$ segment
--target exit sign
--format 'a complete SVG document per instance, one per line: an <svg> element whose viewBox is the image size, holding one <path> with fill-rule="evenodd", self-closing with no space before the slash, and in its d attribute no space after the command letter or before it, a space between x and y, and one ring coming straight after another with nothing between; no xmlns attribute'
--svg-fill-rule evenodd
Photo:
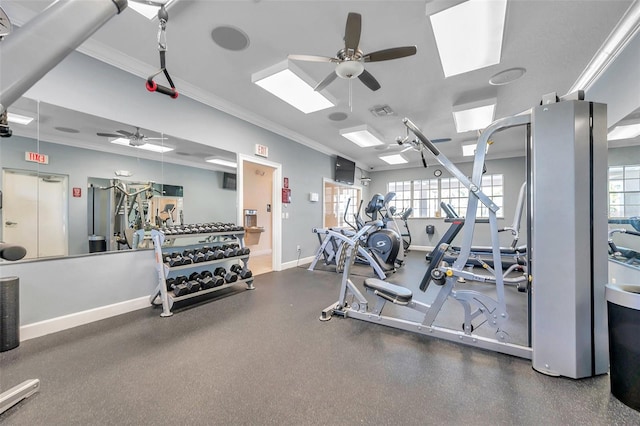
<svg viewBox="0 0 640 426"><path fill-rule="evenodd" d="M255 147L255 153L258 157L259 156L267 158L268 156L268 147L264 145L258 144L256 144Z"/></svg>
<svg viewBox="0 0 640 426"><path fill-rule="evenodd" d="M38 153L34 152L25 152L25 161L32 162L34 162L42 164L49 164L49 159L48 155Z"/></svg>

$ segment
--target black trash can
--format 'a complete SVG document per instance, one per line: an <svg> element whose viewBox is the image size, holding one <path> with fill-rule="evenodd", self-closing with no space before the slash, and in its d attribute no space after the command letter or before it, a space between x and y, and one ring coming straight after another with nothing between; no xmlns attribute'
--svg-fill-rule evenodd
<svg viewBox="0 0 640 426"><path fill-rule="evenodd" d="M628 406L640 412L640 285L622 284L607 284L605 289L607 302L608 316L611 392L615 397Z"/></svg>
<svg viewBox="0 0 640 426"><path fill-rule="evenodd" d="M0 352L4 352L16 348L19 344L19 281L18 277L5 277L0 279Z"/></svg>

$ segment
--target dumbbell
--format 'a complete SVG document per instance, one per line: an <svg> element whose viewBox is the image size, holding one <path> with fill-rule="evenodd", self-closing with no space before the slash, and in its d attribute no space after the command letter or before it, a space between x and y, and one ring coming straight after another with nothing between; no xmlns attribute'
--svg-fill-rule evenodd
<svg viewBox="0 0 640 426"><path fill-rule="evenodd" d="M186 276L182 275L173 279L171 286L171 290L173 290L175 296L177 297L185 295L189 293L189 288L186 284L188 280ZM169 285L169 282L166 284Z"/></svg>
<svg viewBox="0 0 640 426"><path fill-rule="evenodd" d="M189 293L193 293L198 291L201 289L201 285L199 281L200 275L198 272L193 272L189 277L187 282L185 283L187 287L187 289Z"/></svg>
<svg viewBox="0 0 640 426"><path fill-rule="evenodd" d="M224 278L225 282L229 283L237 281L238 278L236 274L232 272L227 272L224 267L219 267L214 270L214 275Z"/></svg>
<svg viewBox="0 0 640 426"><path fill-rule="evenodd" d="M250 254L250 249L248 247L244 247L244 248L239 249L237 253L237 256L242 256Z"/></svg>
<svg viewBox="0 0 640 426"><path fill-rule="evenodd" d="M200 282L202 289L214 288L220 286L224 284L224 279L219 276L214 276L211 271L204 271L199 275L201 276L198 281Z"/></svg>
<svg viewBox="0 0 640 426"><path fill-rule="evenodd" d="M224 248L224 257L233 257L238 255L239 246L235 245L231 244L233 245L227 245L225 250Z"/></svg>
<svg viewBox="0 0 640 426"><path fill-rule="evenodd" d="M163 253L164 263L168 264L169 267L172 267L184 265L185 260L180 254L176 253Z"/></svg>
<svg viewBox="0 0 640 426"><path fill-rule="evenodd" d="M183 257L185 257L191 259L193 263L198 263L203 262L207 259L205 259L205 255L200 252L193 249L188 249L183 252Z"/></svg>
<svg viewBox="0 0 640 426"><path fill-rule="evenodd" d="M240 265L239 264L235 264L230 267L230 270L238 275L240 279L247 279L252 277L252 273L250 269L245 269Z"/></svg>

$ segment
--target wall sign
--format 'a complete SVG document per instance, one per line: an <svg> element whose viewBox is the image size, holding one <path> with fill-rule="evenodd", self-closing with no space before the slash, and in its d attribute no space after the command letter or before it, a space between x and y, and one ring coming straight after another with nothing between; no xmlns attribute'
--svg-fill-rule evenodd
<svg viewBox="0 0 640 426"><path fill-rule="evenodd" d="M73 187L72 190L72 196L76 198L81 197L81 188L79 187Z"/></svg>
<svg viewBox="0 0 640 426"><path fill-rule="evenodd" d="M283 187L285 188L289 188L289 179L286 177L284 177L283 180Z"/></svg>
<svg viewBox="0 0 640 426"><path fill-rule="evenodd" d="M260 156L266 158L268 157L268 147L264 145L258 144L256 144L255 147L255 155Z"/></svg>
<svg viewBox="0 0 640 426"><path fill-rule="evenodd" d="M49 164L49 159L48 155L42 154L35 152L25 152L25 161L31 162L35 162L41 164Z"/></svg>

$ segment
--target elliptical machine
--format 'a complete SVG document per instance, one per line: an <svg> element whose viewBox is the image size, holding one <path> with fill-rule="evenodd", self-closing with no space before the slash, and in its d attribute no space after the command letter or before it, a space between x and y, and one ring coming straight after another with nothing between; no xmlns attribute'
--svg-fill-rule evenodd
<svg viewBox="0 0 640 426"><path fill-rule="evenodd" d="M401 266L403 259L402 241L399 233L392 227L397 227L391 216L387 215L382 215L381 210L387 206L389 201L387 198L392 198L396 195L394 194L389 197L384 197L379 193L374 195L366 207L365 212L372 221L382 220L385 226L369 234L366 240L366 246L379 263L383 265L393 265L393 267Z"/></svg>

